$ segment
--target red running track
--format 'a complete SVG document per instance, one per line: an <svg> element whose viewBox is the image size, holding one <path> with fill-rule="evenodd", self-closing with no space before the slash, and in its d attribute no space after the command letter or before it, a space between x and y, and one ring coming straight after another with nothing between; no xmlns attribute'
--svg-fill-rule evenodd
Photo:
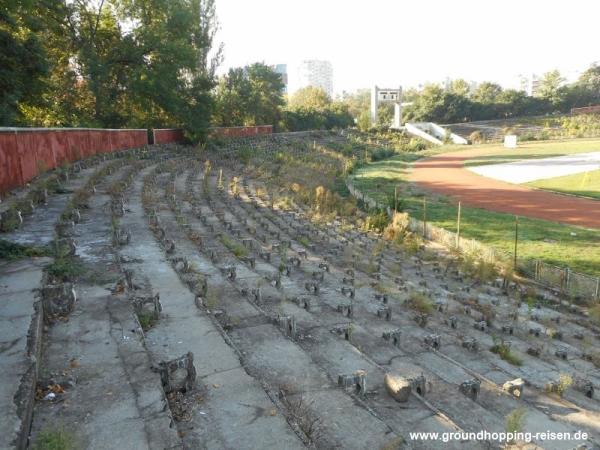
<svg viewBox="0 0 600 450"><path fill-rule="evenodd" d="M484 148L441 154L415 163L409 179L426 190L449 196L469 206L483 208L488 210L547 220L590 228L600 229L600 201L559 194L530 188L484 177L467 170L464 166L465 161L486 153Z"/></svg>

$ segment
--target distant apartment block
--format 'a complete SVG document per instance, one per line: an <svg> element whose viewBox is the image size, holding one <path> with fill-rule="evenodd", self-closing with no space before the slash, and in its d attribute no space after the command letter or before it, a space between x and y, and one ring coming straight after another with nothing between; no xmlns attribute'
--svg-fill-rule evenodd
<svg viewBox="0 0 600 450"><path fill-rule="evenodd" d="M540 85L541 79L540 77L534 74L529 75L520 77L520 89L525 92L529 96L535 96L538 91Z"/></svg>
<svg viewBox="0 0 600 450"><path fill-rule="evenodd" d="M309 86L318 87L322 89L331 97L333 96L333 70L332 65L329 61L317 60L305 60L300 63L298 77L298 87L301 88Z"/></svg>
<svg viewBox="0 0 600 450"><path fill-rule="evenodd" d="M288 92L288 79L287 64L277 64L273 66L272 65L273 70L277 73L281 75L282 80L285 86L283 90L284 94Z"/></svg>

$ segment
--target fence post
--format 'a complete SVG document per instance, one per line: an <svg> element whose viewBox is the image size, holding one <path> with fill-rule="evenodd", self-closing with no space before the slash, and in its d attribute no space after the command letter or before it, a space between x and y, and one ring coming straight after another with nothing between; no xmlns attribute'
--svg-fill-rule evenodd
<svg viewBox="0 0 600 450"><path fill-rule="evenodd" d="M460 248L460 233L461 213L461 203L459 200L458 207L457 227L456 242L456 247L457 249Z"/></svg>
<svg viewBox="0 0 600 450"><path fill-rule="evenodd" d="M427 220L427 208L426 197L423 197L423 237L426 238Z"/></svg>
<svg viewBox="0 0 600 450"><path fill-rule="evenodd" d="M600 277L598 277L597 280L595 294L596 299L599 300L600 300Z"/></svg>
<svg viewBox="0 0 600 450"><path fill-rule="evenodd" d="M518 251L517 253L518 247L518 216L515 215L515 231L514 252L514 259L513 268L514 272L517 272L517 263Z"/></svg>
<svg viewBox="0 0 600 450"><path fill-rule="evenodd" d="M535 265L535 272L534 279L537 281L539 281L540 275L540 260L536 260Z"/></svg>

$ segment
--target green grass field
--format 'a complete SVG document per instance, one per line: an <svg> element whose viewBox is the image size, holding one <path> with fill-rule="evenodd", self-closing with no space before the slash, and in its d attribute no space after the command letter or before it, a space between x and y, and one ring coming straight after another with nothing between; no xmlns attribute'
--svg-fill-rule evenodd
<svg viewBox="0 0 600 450"><path fill-rule="evenodd" d="M526 184L526 185L537 188L552 191L591 198L600 199L600 170L587 172L548 179L534 181Z"/></svg>
<svg viewBox="0 0 600 450"><path fill-rule="evenodd" d="M600 139L575 139L569 140L519 143L519 147L515 149L509 149L497 144L478 146L476 148L485 149L485 154L466 161L464 166L474 166L505 163L513 162L521 160L563 156L571 154L600 151Z"/></svg>
<svg viewBox="0 0 600 450"><path fill-rule="evenodd" d="M394 189L397 185L402 209L418 219L423 219L423 198L427 199L427 221L451 231L456 231L457 205L445 197L425 193L406 181L411 164L420 156L413 154L403 154L384 161L369 164L358 169L352 178L356 187L382 203L393 203ZM572 226L536 219L520 218L519 227L520 242L518 251L521 258L539 259L558 266L568 266L574 270L596 275L600 274L600 232ZM514 216L476 208L462 207L461 232L462 237L475 239L508 253L512 253L514 244ZM549 148L544 148L544 144L536 143L535 154L546 156L552 152L562 153L552 143L548 144ZM569 142L566 150L574 153L579 150ZM495 146L488 146L494 157ZM584 151L589 151L588 143L583 145Z"/></svg>

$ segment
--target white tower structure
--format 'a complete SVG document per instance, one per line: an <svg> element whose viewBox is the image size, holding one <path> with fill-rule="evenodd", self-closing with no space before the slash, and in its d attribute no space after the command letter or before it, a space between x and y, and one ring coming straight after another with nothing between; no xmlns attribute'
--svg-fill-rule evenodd
<svg viewBox="0 0 600 450"><path fill-rule="evenodd" d="M377 122L378 116L378 106L380 102L385 103L394 103L394 117L392 125L391 123L391 128L399 129L402 125L402 88L401 86L395 89L385 89L374 86L371 92L371 122L374 126Z"/></svg>

